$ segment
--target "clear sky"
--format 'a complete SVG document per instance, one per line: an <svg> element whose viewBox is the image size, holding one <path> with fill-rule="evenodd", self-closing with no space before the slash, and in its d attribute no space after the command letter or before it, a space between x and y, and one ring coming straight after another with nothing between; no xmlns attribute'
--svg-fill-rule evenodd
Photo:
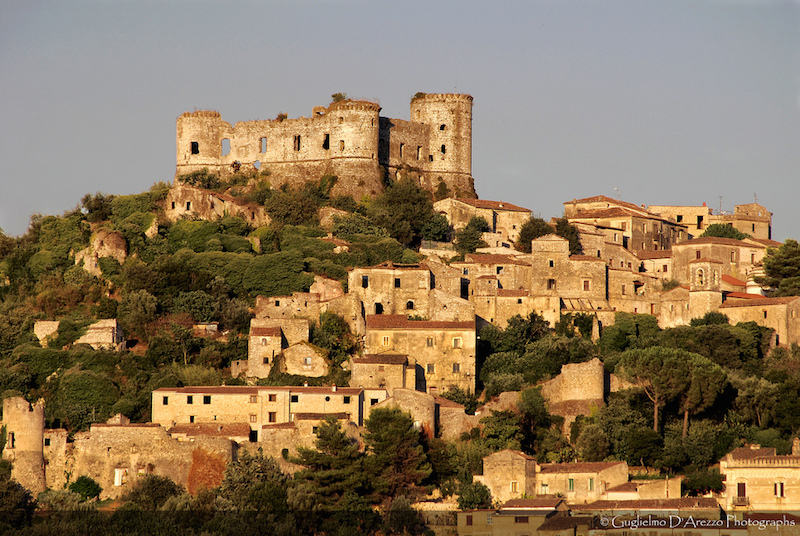
<svg viewBox="0 0 800 536"><path fill-rule="evenodd" d="M521 204L546 218L562 215L564 201L601 194L640 204L701 205L728 210L756 199L774 213L773 239L800 238L800 3L788 0L554 0L484 1L232 0L215 2L200 0L3 0L0 4L0 226L7 234L23 234L32 213L59 214L77 205L84 193L130 194L144 191L157 181L172 181L175 169L175 120L184 110L215 109L229 122L273 118L281 111L292 117L309 116L314 105L326 105L335 91L381 102L383 116L408 119L410 98L417 92L461 92L473 95L473 173L479 197Z"/></svg>

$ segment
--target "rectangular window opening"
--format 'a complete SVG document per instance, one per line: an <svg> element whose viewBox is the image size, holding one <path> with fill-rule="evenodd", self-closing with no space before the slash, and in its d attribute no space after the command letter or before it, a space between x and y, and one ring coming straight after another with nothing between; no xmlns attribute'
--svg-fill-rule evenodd
<svg viewBox="0 0 800 536"><path fill-rule="evenodd" d="M194 155L199 154L199 143L195 141L192 141L191 144L191 154Z"/></svg>
<svg viewBox="0 0 800 536"><path fill-rule="evenodd" d="M262 153L266 153L267 149L267 138L265 137L261 137L260 140L260 152Z"/></svg>

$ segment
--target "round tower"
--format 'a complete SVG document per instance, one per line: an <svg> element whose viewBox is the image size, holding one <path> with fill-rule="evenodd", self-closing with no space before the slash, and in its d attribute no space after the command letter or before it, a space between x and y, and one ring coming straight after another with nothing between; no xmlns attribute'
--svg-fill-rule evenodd
<svg viewBox="0 0 800 536"><path fill-rule="evenodd" d="M218 111L202 111L186 112L179 116L176 123L176 147L177 151L176 160L176 176L199 170L205 167L212 171L218 171L222 164L223 152L222 143L224 138L230 140L232 130L230 125L222 120Z"/></svg>
<svg viewBox="0 0 800 536"><path fill-rule="evenodd" d="M428 143L428 160L426 168L431 182L435 187L440 176L450 190L451 194L460 197L475 197L474 187L471 174L472 152L472 96L463 94L419 94L411 100L411 121L428 125L429 134Z"/></svg>
<svg viewBox="0 0 800 536"><path fill-rule="evenodd" d="M45 466L43 453L44 443L44 401L40 399L35 404L31 404L22 397L13 397L3 400L3 424L6 428L6 443L2 456L13 463L12 477L35 495L46 489L45 478Z"/></svg>
<svg viewBox="0 0 800 536"><path fill-rule="evenodd" d="M380 172L379 160L380 104L362 100L344 100L330 104L325 113L330 134L326 141L329 147L325 152L331 166L329 171L338 176L338 180L332 191L333 195L351 195L357 200L365 195L376 196L383 190L383 178Z"/></svg>

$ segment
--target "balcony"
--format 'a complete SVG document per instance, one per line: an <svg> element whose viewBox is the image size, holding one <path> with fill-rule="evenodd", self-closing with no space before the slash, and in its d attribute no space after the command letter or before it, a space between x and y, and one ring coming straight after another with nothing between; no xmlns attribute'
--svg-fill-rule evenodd
<svg viewBox="0 0 800 536"><path fill-rule="evenodd" d="M732 502L733 506L749 506L749 498L747 497L733 497Z"/></svg>

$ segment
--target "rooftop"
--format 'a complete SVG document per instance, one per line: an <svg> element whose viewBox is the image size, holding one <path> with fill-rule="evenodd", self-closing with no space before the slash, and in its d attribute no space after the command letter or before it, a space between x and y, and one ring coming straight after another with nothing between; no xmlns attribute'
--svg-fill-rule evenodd
<svg viewBox="0 0 800 536"><path fill-rule="evenodd" d="M472 206L476 208L483 209L500 210L520 212L532 212L528 209L517 206L510 203L499 201L494 201L477 199L463 198L454 198L455 201L461 202Z"/></svg>
<svg viewBox="0 0 800 536"><path fill-rule="evenodd" d="M474 331L476 326L474 320L465 322L455 321L438 321L416 320L410 320L404 315L366 315L366 322L367 329L434 329L467 330Z"/></svg>

